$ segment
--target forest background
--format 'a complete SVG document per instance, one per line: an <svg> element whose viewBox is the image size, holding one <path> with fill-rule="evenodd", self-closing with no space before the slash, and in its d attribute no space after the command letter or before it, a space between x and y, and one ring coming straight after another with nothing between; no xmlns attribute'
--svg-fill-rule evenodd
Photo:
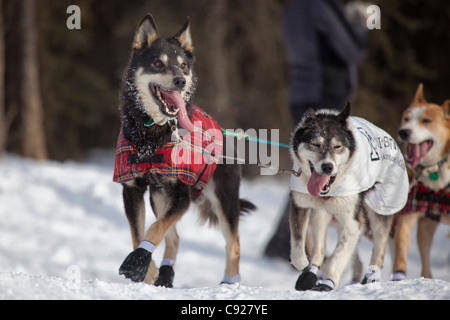
<svg viewBox="0 0 450 320"><path fill-rule="evenodd" d="M294 126L288 107L289 69L281 26L281 19L285 1L279 0L135 0L131 1L117 0L0 0L0 156L5 151L36 159L82 160L88 151L94 148L110 148L114 150L120 125L118 88L130 54L132 38L137 24L148 11L152 13L162 36L171 36L180 28L187 16L191 16L191 26L196 56L196 71L199 81L194 101L212 115L222 127L229 129L280 129L280 142L287 143ZM352 114L367 118L396 137L402 111L409 105L419 83L423 82L426 99L440 104L450 97L450 6L446 0L379 0L371 2L381 7L381 29L368 30L367 54L359 67L359 86L352 110ZM70 15L66 11L71 4L81 8L81 29L69 30L65 24ZM281 155L283 163L289 167L289 157L287 152ZM256 172L247 168L246 173L250 176Z"/></svg>

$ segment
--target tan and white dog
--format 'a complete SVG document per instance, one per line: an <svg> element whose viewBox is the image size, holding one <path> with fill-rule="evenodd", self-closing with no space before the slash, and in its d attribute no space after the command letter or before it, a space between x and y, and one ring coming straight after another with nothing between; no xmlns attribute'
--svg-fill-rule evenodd
<svg viewBox="0 0 450 320"><path fill-rule="evenodd" d="M422 262L422 277L432 278L430 267L430 252L434 234L439 222L450 223L450 114L450 100L446 100L442 106L427 102L423 95L423 85L420 84L411 105L404 111L399 132L399 138L404 144L405 158L410 170L411 189L407 206L396 216L394 244L394 253L393 280L403 280L406 276L406 269L407 259L410 243L410 235L412 227L418 222L417 239Z"/></svg>

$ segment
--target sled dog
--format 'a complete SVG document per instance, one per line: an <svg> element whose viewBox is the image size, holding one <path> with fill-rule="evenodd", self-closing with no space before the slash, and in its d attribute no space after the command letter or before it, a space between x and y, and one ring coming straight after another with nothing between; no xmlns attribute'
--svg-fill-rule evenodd
<svg viewBox="0 0 450 320"><path fill-rule="evenodd" d="M238 226L240 214L256 209L253 204L239 198L240 170L239 165L218 165L217 157L222 151L222 134L218 125L207 113L192 103L197 81L193 68L195 59L189 17L173 38L160 37L151 14L147 14L139 24L135 32L131 55L120 89L122 124L117 145L114 181L122 184L125 211L130 227L134 251L127 256L120 267L119 273L136 282L153 283L158 286L173 287L174 269L179 243L176 224L193 202L198 206L202 221L219 224L226 241L226 266L222 283L239 283L239 260L240 256ZM157 220L145 231L144 194L150 190L150 203ZM165 251L158 273L151 254L165 238Z"/></svg>
<svg viewBox="0 0 450 320"><path fill-rule="evenodd" d="M404 111L398 134L404 148L404 152L407 164L410 169L411 188L407 205L396 217L395 223L393 280L403 280L406 276L406 265L410 242L410 235L412 227L418 222L417 239L422 262L422 276L428 278L432 277L430 266L430 252L434 234L439 222L450 224L450 100L446 100L442 106L427 102L423 95L423 85L420 83L413 100L409 107Z"/></svg>
<svg viewBox="0 0 450 320"><path fill-rule="evenodd" d="M408 179L403 157L395 141L384 131L364 119L350 116L350 104L340 112L322 109L316 112L311 108L307 111L293 133L291 140L291 151L295 170L301 170L301 177L291 177L290 216L291 244L291 262L294 267L303 271L294 286L298 290L311 290L328 291L338 287L343 272L356 248L361 234L370 225L374 246L368 270L363 280L366 283L380 280L380 270L382 266L394 214L405 205L408 192ZM326 233L327 227L334 216L339 234L336 248L324 267L324 280L318 280L317 273L324 260ZM305 253L305 239L308 230L312 234L309 256Z"/></svg>

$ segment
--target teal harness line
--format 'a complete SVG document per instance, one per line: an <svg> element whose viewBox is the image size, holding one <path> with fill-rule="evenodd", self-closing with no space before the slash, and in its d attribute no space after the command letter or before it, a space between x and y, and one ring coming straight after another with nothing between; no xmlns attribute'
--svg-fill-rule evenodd
<svg viewBox="0 0 450 320"><path fill-rule="evenodd" d="M239 140L240 139L244 139L249 141L253 141L270 145L274 145L285 148L289 149L292 147L286 144L279 143L263 139L252 137L247 134L241 133L230 132L222 128L221 127L222 134L235 137ZM245 159L241 159L227 156L222 154L220 157L224 159L237 160L247 164L254 164L260 167L271 169L278 173L288 173L293 175L299 178L302 173L300 169L298 171L285 169L280 167L275 167L270 165L266 165L259 162L254 163L249 161Z"/></svg>
<svg viewBox="0 0 450 320"><path fill-rule="evenodd" d="M233 136L239 139L240 139L244 138L245 140L259 142L257 143L262 143L270 145L274 145L285 148L289 149L291 148L289 145L285 144L257 138L249 136L248 134L240 133L230 132L222 128L221 127L222 132L224 135Z"/></svg>
<svg viewBox="0 0 450 320"><path fill-rule="evenodd" d="M240 133L230 132L225 129L221 128L221 130L224 135L233 136L239 139L240 139L244 138L245 140L259 142L257 143L262 143L270 145L274 145L285 148L290 149L290 146L286 144L280 143L258 138L252 137L247 134ZM149 121L144 124L144 126L149 127L153 125L155 123L153 119L150 119Z"/></svg>
<svg viewBox="0 0 450 320"><path fill-rule="evenodd" d="M253 141L259 143L263 143L269 145L274 145L288 149L292 147L286 144L270 141L265 139L261 139L249 136L248 134L231 132L226 130L227 129L220 128L223 135L232 136L239 140L244 139L248 141ZM298 171L285 169L279 167L275 167L268 165L262 164L258 162L253 163L245 159L240 159L233 157L226 156L222 154L217 156L223 159L227 159L241 161L247 164L254 164L264 168L268 168L273 170L277 173L288 173L293 175L298 178L301 174L301 172L299 169ZM148 177L149 181L157 188L161 188L162 186L158 181L152 172ZM154 125L155 123L153 119L149 119L151 120L147 122L143 125L147 127Z"/></svg>

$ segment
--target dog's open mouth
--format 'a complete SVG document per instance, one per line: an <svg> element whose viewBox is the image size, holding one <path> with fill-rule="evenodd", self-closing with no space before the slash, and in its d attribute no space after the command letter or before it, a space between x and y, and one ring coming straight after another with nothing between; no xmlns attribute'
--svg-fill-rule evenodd
<svg viewBox="0 0 450 320"><path fill-rule="evenodd" d="M309 163L311 172L311 176L308 182L307 187L309 193L314 196L323 196L329 193L331 186L334 182L336 178L336 175L321 175L316 172L312 163L310 161Z"/></svg>
<svg viewBox="0 0 450 320"><path fill-rule="evenodd" d="M187 113L186 104L180 92L178 91L170 91L164 90L160 87L154 84L150 83L149 87L155 100L159 106L161 111L164 116L170 120L177 118L180 125L184 128L190 131L194 131L194 126L191 122Z"/></svg>
<svg viewBox="0 0 450 320"><path fill-rule="evenodd" d="M179 102L180 97L182 101L181 94L177 91L166 91L161 89L160 87L150 83L150 88L153 95L155 99L159 105L162 112L168 117L175 118L179 111L180 110L176 103L180 103Z"/></svg>
<svg viewBox="0 0 450 320"><path fill-rule="evenodd" d="M406 147L407 162L408 162L411 168L415 168L426 157L433 146L433 144L434 144L432 140L426 140L419 144L416 144L408 143Z"/></svg>

